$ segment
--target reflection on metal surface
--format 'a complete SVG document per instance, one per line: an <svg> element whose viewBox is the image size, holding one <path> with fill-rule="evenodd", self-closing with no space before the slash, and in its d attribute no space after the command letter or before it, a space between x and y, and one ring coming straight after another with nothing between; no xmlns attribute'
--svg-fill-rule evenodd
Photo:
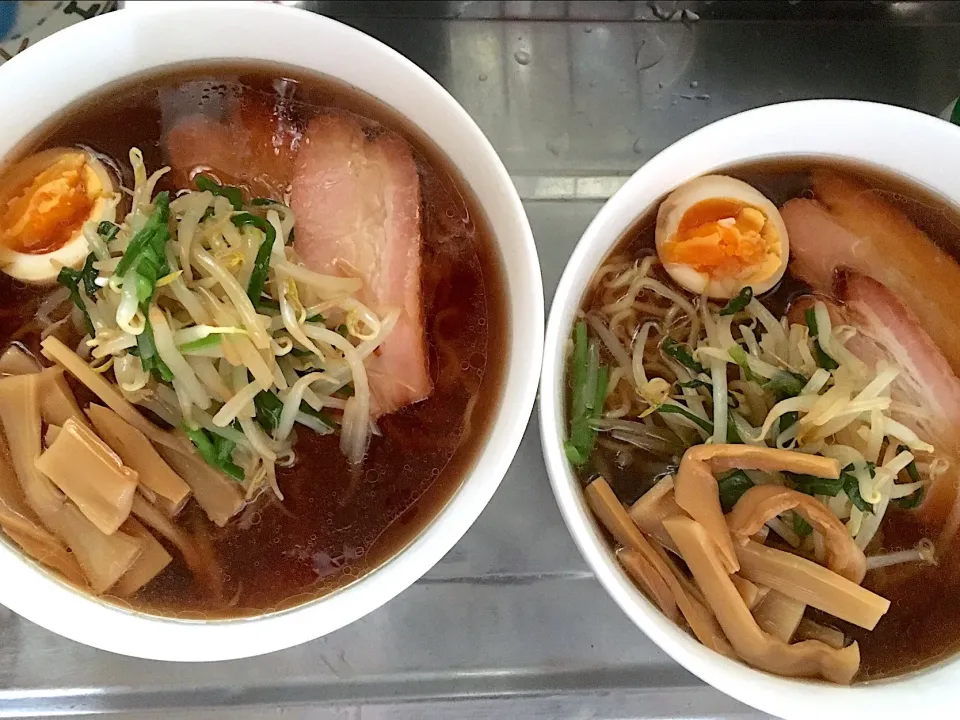
<svg viewBox="0 0 960 720"><path fill-rule="evenodd" d="M336 16L398 49L444 84L476 120L498 150L526 204L538 246L548 302L577 239L603 203L644 162L672 142L710 122L750 107L800 98L849 97L888 102L936 114L960 94L960 2L786 2L352 2L299 3ZM595 582L562 524L543 469L535 417L499 493L466 537L422 581L374 614L326 638L265 658L198 666L136 661L80 647L0 610L0 716L121 711L138 718L262 717L280 705L337 705L337 709L290 710L286 717L430 718L435 717L758 717L754 713L708 689L672 662L636 629Z"/></svg>

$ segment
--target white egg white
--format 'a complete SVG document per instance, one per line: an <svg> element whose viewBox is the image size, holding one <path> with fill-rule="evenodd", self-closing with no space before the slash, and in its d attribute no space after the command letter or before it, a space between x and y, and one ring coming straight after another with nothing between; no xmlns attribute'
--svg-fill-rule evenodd
<svg viewBox="0 0 960 720"><path fill-rule="evenodd" d="M694 293L720 299L726 299L734 296L746 285L750 285L757 296L778 284L786 269L789 258L789 240L785 225L776 206L760 192L745 182L724 175L708 175L696 178L680 186L668 195L658 209L655 236L657 252L661 255L663 245L675 235L682 219L689 209L703 201L711 199L730 199L759 210L774 225L780 240L780 263L776 270L763 277L731 278L719 281L687 265L664 263L664 268L677 284Z"/></svg>
<svg viewBox="0 0 960 720"><path fill-rule="evenodd" d="M61 268L66 267L77 269L82 266L90 251L89 245L83 234L82 225L88 222L116 221L116 199L113 179L103 163L93 154L85 150L80 150L87 155L87 163L96 175L103 189L101 196L96 199L87 218L73 233L68 241L59 248L48 253L33 254L20 252L0 244L0 270L12 277L33 284L54 285ZM4 205L38 174L50 166L64 153L76 153L78 149L61 147L46 150L26 158L10 169L0 180L0 208Z"/></svg>

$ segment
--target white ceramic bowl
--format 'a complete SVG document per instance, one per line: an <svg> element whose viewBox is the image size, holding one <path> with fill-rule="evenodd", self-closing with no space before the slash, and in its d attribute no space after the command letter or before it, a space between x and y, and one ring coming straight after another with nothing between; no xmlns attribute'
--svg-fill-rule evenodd
<svg viewBox="0 0 960 720"><path fill-rule="evenodd" d="M651 639L691 672L738 700L775 715L806 720L814 718L953 717L960 700L960 663L955 659L906 677L845 688L818 682L782 679L712 653L668 620L623 574L583 499L579 483L563 454L562 439L566 437L564 413L565 346L585 289L594 272L628 229L667 193L687 180L735 164L773 158L825 156L851 161L902 176L955 203L960 203L960 183L955 170L960 166L960 129L936 118L895 107L854 101L818 100L776 105L753 110L716 122L675 143L645 164L604 206L582 236L561 279L553 301L546 333L540 404L542 442L549 475L565 521L587 562L618 605Z"/></svg>
<svg viewBox="0 0 960 720"><path fill-rule="evenodd" d="M150 617L102 603L47 576L5 544L0 543L0 602L29 620L76 641L123 654L165 660L204 661L244 657L289 647L331 632L374 610L414 582L449 551L484 509L502 479L516 451L533 406L542 354L543 298L539 266L529 225L509 176L488 141L468 115L433 79L399 54L356 30L314 14L268 4L230 5L202 3L123 10L80 23L38 43L0 68L0 101L6 110L0 129L0 160L67 105L119 80L172 64L219 59L250 59L277 63L338 78L391 105L433 140L459 170L486 212L504 262L509 310L509 350L495 357L507 364L501 399L485 444L459 490L416 539L385 564L354 583L330 595L291 610L250 619L196 622Z"/></svg>

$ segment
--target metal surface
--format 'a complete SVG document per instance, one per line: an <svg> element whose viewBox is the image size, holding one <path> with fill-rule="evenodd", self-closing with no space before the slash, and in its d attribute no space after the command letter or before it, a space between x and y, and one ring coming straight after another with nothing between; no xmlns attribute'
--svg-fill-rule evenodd
<svg viewBox="0 0 960 720"><path fill-rule="evenodd" d="M435 569L392 603L344 630L301 647L262 658L211 665L174 665L123 658L72 644L8 613L0 615L0 716L53 715L111 711L135 718L382 718L579 717L615 718L760 717L685 673L625 618L591 575L564 528L543 468L535 419L501 488L475 526ZM540 252L548 301L578 237L605 199L644 161L678 138L720 117L763 104L810 97L848 97L877 100L939 114L960 91L960 10L955 3L596 3L524 2L426 3L305 3L335 15L394 46L439 79L473 115L498 149L524 198Z"/></svg>

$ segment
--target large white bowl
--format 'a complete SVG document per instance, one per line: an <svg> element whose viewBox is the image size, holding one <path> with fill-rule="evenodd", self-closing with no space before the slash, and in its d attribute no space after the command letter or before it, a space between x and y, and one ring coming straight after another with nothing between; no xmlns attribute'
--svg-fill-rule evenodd
<svg viewBox="0 0 960 720"><path fill-rule="evenodd" d="M580 485L561 448L566 434L564 415L564 348L589 279L620 238L668 192L691 178L734 164L776 158L824 156L856 162L906 178L955 203L960 203L960 186L956 171L960 164L960 129L936 118L895 107L854 101L818 100L775 105L746 112L709 125L674 144L649 161L605 205L585 231L561 279L553 301L546 333L540 404L543 451L554 491L567 526L591 568L618 605L650 638L692 673L739 700L774 715L805 720L816 718L956 717L960 703L960 662L954 659L924 671L892 680L845 687L810 681L784 679L753 669L708 650L668 620L624 575L584 501Z"/></svg>
<svg viewBox="0 0 960 720"><path fill-rule="evenodd" d="M334 21L302 11L265 4L178 4L117 12L80 23L42 41L0 67L0 103L4 109L0 132L0 160L68 105L108 85L140 73L179 63L219 59L249 59L277 63L341 79L390 105L433 140L459 170L488 217L502 258L507 287L509 347L491 357L506 364L502 395L487 440L459 490L416 539L380 568L337 592L294 609L250 619L196 622L151 617L104 604L49 577L5 544L0 544L0 602L33 622L81 643L129 655L164 660L205 661L244 657L282 649L331 632L374 610L414 582L449 551L484 509L502 479L516 451L533 406L542 354L543 298L539 266L530 228L509 176L486 138L464 110L429 76L400 55L366 35Z"/></svg>

